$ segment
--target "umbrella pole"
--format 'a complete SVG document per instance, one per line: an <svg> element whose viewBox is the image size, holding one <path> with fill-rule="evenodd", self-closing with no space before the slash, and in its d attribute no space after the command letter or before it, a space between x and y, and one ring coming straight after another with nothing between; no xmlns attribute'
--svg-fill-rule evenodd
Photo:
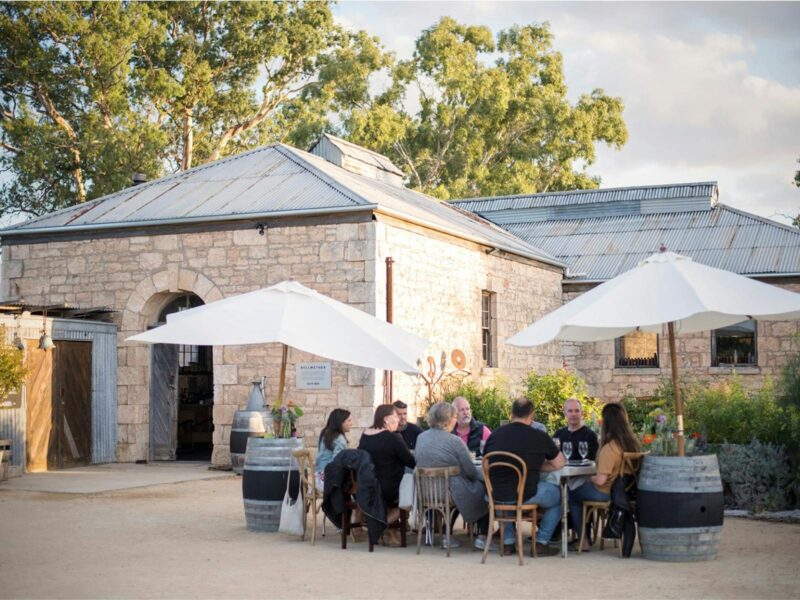
<svg viewBox="0 0 800 600"><path fill-rule="evenodd" d="M676 417L678 430L678 456L685 456L685 442L683 422L683 411L679 378L674 327L674 322L668 322L668 336L670 353L670 357Z"/></svg>
<svg viewBox="0 0 800 600"><path fill-rule="evenodd" d="M286 344L282 344L282 356L280 372L278 396L277 397L277 406L282 406L283 402L286 379L286 371L288 355L288 347Z"/></svg>

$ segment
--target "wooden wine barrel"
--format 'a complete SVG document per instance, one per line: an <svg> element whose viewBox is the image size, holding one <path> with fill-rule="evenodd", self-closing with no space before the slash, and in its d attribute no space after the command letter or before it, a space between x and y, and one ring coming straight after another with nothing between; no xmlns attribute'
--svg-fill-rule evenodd
<svg viewBox="0 0 800 600"><path fill-rule="evenodd" d="M637 499L639 532L642 549L645 559L675 562L712 560L717 556L724 516L723 489L716 455L681 457L651 456L647 455L644 459L639 477Z"/></svg>
<svg viewBox="0 0 800 600"><path fill-rule="evenodd" d="M290 495L296 500L299 492L299 474L297 462L291 455L292 451L303 448L302 442L299 438L269 439L250 437L247 442L242 482L244 508L247 528L254 531L274 532L278 530L282 503L287 485L287 479L291 477L290 484Z"/></svg>
<svg viewBox="0 0 800 600"><path fill-rule="evenodd" d="M258 411L244 410L245 411L235 411L230 436L230 447L231 465L234 472L241 475L243 470L244 463L247 444L249 438L263 434L266 430L265 425L267 417L267 410Z"/></svg>

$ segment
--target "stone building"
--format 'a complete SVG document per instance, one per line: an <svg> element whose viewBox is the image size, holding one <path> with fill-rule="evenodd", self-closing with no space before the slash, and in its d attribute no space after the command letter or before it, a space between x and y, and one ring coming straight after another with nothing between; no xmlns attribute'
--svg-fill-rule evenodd
<svg viewBox="0 0 800 600"><path fill-rule="evenodd" d="M428 353L437 358L457 347L466 354L466 370L487 379L501 372L513 383L532 369L547 370L562 364L558 345L528 350L506 347L502 341L561 303L564 262L477 216L402 187L397 170L386 158L329 136L310 154L278 143L182 172L23 223L2 231L2 295L5 301L111 309L117 329L117 386L109 403L117 408L116 460L130 461L210 454L213 464L227 466L229 434L234 412L245 406L251 382L265 376L267 398L275 397L280 350L276 345L225 347L162 347L126 342L126 338L164 321L168 313L291 279L380 317L385 317L387 257L393 258L394 323L431 341ZM382 373L333 362L331 389L297 390L289 381L289 397L306 410L300 431L313 440L332 406L349 407L359 428L369 424L374 406L383 400ZM416 378L394 374L394 397L414 403L423 393ZM170 428L172 442L155 443L155 427ZM320 359L293 351L291 362ZM167 395L169 403L152 401Z"/></svg>
<svg viewBox="0 0 800 600"><path fill-rule="evenodd" d="M661 245L704 264L734 272L800 293L800 230L720 204L717 183L698 183L485 198L457 201L453 204L480 215L534 246L543 249L568 265L562 285L564 303L635 266L638 262L658 250ZM682 376L697 381L712 381L728 376L734 368L748 388L760 388L768 375L774 376L794 347L792 337L800 331L798 322L746 322L725 329L677 336L677 349ZM666 329L663 334L635 333L610 342L562 344L563 360L588 381L591 394L606 400L616 400L626 394L649 396L670 373Z"/></svg>

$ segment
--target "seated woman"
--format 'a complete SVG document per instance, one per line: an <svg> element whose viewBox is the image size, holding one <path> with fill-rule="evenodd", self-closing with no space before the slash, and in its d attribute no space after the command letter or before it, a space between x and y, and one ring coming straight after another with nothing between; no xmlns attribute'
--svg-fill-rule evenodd
<svg viewBox="0 0 800 600"><path fill-rule="evenodd" d="M449 403L441 402L433 405L428 412L427 419L430 429L422 433L417 439L415 459L418 467L430 468L456 466L460 467L460 475L450 478L450 492L456 507L466 522L476 522L479 534L475 541L475 548L484 549L488 523L488 504L486 500L486 492L480 473L472 461L468 449L458 437L450 434L457 423L457 410Z"/></svg>
<svg viewBox="0 0 800 600"><path fill-rule="evenodd" d="M415 468L415 460L402 438L397 432L399 422L394 405L379 405L375 411L373 423L371 427L365 430L360 439L358 448L364 450L370 454L375 468L375 475L380 485L383 498L387 506L387 523L392 523L399 518L400 512L397 506L399 498L399 489L406 467ZM391 545L399 545L399 537L396 530L386 530Z"/></svg>
<svg viewBox="0 0 800 600"><path fill-rule="evenodd" d="M320 491L324 491L324 474L325 468L339 452L347 447L348 442L346 435L351 430L352 420L350 412L344 409L336 408L330 414L326 424L319 436L318 451L314 469L316 487Z"/></svg>
<svg viewBox="0 0 800 600"><path fill-rule="evenodd" d="M631 429L628 420L626 411L622 405L615 403L609 403L603 408L602 415L601 445L597 455L597 474L593 476L581 486L569 492L569 511L579 536L582 526L582 501L609 501L611 487L616 477L623 460L623 452L640 452L641 448L638 439ZM584 546L583 551L589 551L588 542Z"/></svg>

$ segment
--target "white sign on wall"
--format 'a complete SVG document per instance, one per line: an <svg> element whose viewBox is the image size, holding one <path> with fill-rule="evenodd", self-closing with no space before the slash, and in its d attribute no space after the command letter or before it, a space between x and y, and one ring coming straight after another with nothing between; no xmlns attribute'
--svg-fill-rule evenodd
<svg viewBox="0 0 800 600"><path fill-rule="evenodd" d="M331 362L317 362L315 363L296 363L295 385L297 389L331 389Z"/></svg>

